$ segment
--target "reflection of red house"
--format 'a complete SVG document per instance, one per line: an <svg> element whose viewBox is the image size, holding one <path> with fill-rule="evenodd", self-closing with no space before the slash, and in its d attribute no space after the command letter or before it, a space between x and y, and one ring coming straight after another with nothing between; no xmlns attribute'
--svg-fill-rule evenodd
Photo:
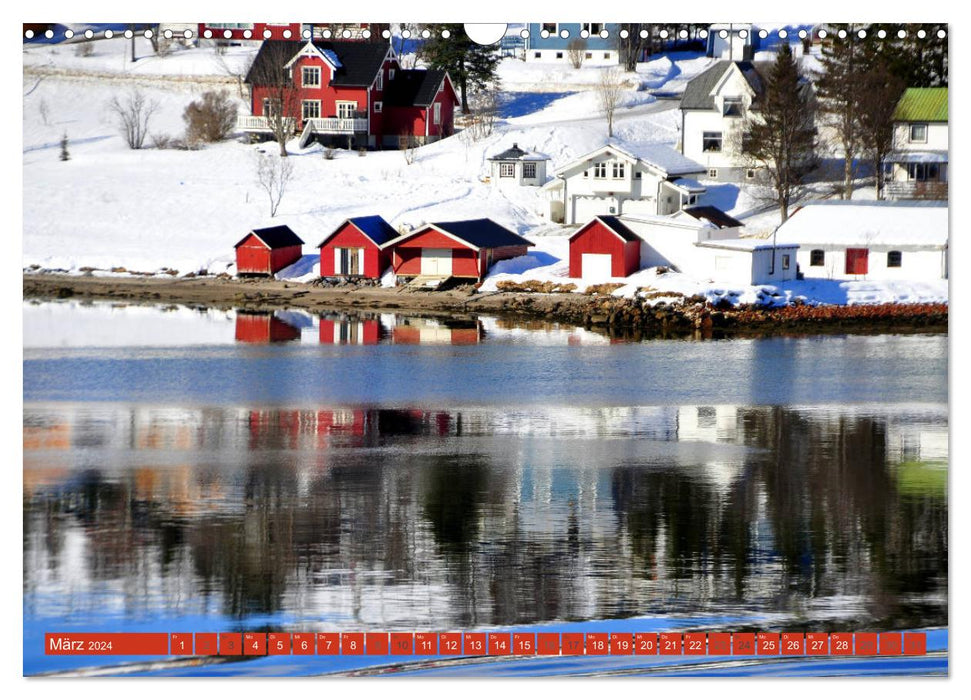
<svg viewBox="0 0 971 700"><path fill-rule="evenodd" d="M198 26L199 36L203 38L238 41L243 40L262 41L266 39L291 39L295 40L301 38L302 27L301 23L200 23Z"/></svg>
<svg viewBox="0 0 971 700"><path fill-rule="evenodd" d="M381 325L379 319L343 318L329 318L321 317L319 324L319 344L355 344L368 345L379 344L381 337Z"/></svg>
<svg viewBox="0 0 971 700"><path fill-rule="evenodd" d="M427 224L386 244L393 252L392 264L395 274L400 277L428 276L441 278L454 277L482 280L493 263L500 260L525 255L531 242L489 219L472 220Z"/></svg>
<svg viewBox="0 0 971 700"><path fill-rule="evenodd" d="M321 277L338 276L360 276L374 279L379 278L390 265L391 251L381 246L398 237L398 232L393 228L380 216L367 216L349 219L344 222L318 244L320 251L320 273Z"/></svg>
<svg viewBox="0 0 971 700"><path fill-rule="evenodd" d="M268 313L254 313L239 311L236 317L235 338L237 342L260 343L290 341L299 339L301 334L300 329L289 324Z"/></svg>
<svg viewBox="0 0 971 700"><path fill-rule="evenodd" d="M635 234L616 217L603 215L595 218L583 226L569 238L569 276L576 278L591 276L625 277L637 271L640 265L641 239Z"/></svg>
<svg viewBox="0 0 971 700"><path fill-rule="evenodd" d="M253 230L235 245L238 275L271 275L299 260L302 255L303 242L288 226L280 226Z"/></svg>
<svg viewBox="0 0 971 700"><path fill-rule="evenodd" d="M449 322L447 323L429 319L410 318L399 321L393 329L392 336L394 344L437 344L468 345L480 343L482 335L482 329L480 324L477 320L466 323Z"/></svg>

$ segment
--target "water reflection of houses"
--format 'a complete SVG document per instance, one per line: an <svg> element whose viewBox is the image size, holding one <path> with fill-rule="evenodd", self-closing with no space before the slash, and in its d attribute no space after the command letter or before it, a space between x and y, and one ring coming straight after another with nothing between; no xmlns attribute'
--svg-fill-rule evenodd
<svg viewBox="0 0 971 700"><path fill-rule="evenodd" d="M286 342L299 339L301 335L300 328L280 318L274 313L267 313L244 311L238 311L236 317L236 327L235 338L237 342L256 343Z"/></svg>
<svg viewBox="0 0 971 700"><path fill-rule="evenodd" d="M357 315L327 315L319 317L319 344L362 345L374 345L382 341L388 334L380 316L374 315L355 316Z"/></svg>
<svg viewBox="0 0 971 700"><path fill-rule="evenodd" d="M395 344L440 344L463 345L479 344L484 335L481 322L475 318L470 319L452 318L437 319L414 317L397 317L396 322L392 330L392 339Z"/></svg>

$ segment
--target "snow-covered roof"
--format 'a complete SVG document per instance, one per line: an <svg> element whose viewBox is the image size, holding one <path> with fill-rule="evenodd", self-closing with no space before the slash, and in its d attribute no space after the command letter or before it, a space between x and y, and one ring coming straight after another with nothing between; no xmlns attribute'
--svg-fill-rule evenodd
<svg viewBox="0 0 971 700"><path fill-rule="evenodd" d="M537 161L548 160L548 156L534 151L530 151L519 148L517 143L513 143L512 147L487 159L491 161L507 161L511 160L528 161Z"/></svg>
<svg viewBox="0 0 971 700"><path fill-rule="evenodd" d="M776 240L775 246L770 239L739 238L732 239L717 239L697 242L695 245L702 247L716 248L751 252L757 250L763 250L775 248L782 249L794 249L799 247L799 244L791 242L785 243Z"/></svg>
<svg viewBox="0 0 971 700"><path fill-rule="evenodd" d="M706 172L706 168L698 162L688 158L669 146L658 144L644 144L628 142L618 139L610 139L604 146L573 160L557 169L555 174L560 175L583 165L589 160L603 153L611 151L633 162L639 162L660 171L665 177Z"/></svg>
<svg viewBox="0 0 971 700"><path fill-rule="evenodd" d="M863 247L892 246L904 249L945 247L948 240L948 208L946 202L919 201L873 201L827 200L811 202L796 210L776 232L776 243L797 243L804 247L812 245L829 245L833 246L856 245Z"/></svg>
<svg viewBox="0 0 971 700"><path fill-rule="evenodd" d="M884 159L884 162L889 163L948 163L948 152L943 150L929 151L913 151L902 150L890 152Z"/></svg>
<svg viewBox="0 0 971 700"><path fill-rule="evenodd" d="M683 178L677 178L671 181L671 185L689 194L699 194L707 191L707 187L694 179L681 177Z"/></svg>

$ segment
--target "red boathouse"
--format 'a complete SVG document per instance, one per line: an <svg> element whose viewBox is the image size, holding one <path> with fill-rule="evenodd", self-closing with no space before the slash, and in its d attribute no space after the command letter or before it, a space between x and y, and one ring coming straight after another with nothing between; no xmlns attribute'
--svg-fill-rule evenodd
<svg viewBox="0 0 971 700"><path fill-rule="evenodd" d="M573 278L592 277L626 277L639 270L640 260L641 239L626 226L615 216L597 216L578 230L569 238L569 276Z"/></svg>
<svg viewBox="0 0 971 700"><path fill-rule="evenodd" d="M357 276L374 279L378 279L391 264L391 250L382 246L398 237L398 232L393 228L380 216L368 216L347 219L330 234L317 246L320 250L320 277L343 276Z"/></svg>
<svg viewBox="0 0 971 700"><path fill-rule="evenodd" d="M392 263L394 272L398 277L428 277L444 279L450 277L468 278L481 281L494 262L524 255L533 243L489 219L471 220L425 224L412 232L397 238L385 245L393 251Z"/></svg>
<svg viewBox="0 0 971 700"><path fill-rule="evenodd" d="M252 275L261 275L270 276L300 259L304 242L286 225L253 230L235 245L236 253L237 276Z"/></svg>

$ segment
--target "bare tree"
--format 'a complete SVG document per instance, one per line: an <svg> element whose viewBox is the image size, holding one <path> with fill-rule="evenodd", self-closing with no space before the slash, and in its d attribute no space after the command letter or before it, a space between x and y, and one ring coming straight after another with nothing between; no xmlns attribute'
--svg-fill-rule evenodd
<svg viewBox="0 0 971 700"><path fill-rule="evenodd" d="M236 123L237 105L230 99L225 91L207 91L197 100L190 103L183 112L183 119L186 124L186 133L185 138L187 143L216 142L223 140L232 133Z"/></svg>
<svg viewBox="0 0 971 700"><path fill-rule="evenodd" d="M466 138L472 141L477 141L492 134L499 110L499 90L498 85L492 84L470 96L470 112L466 119L466 127L464 131Z"/></svg>
<svg viewBox="0 0 971 700"><path fill-rule="evenodd" d="M124 97L113 96L108 105L108 109L115 117L129 148L134 149L141 149L148 134L148 130L151 118L160 107L159 101L147 99L143 92L136 90L128 92Z"/></svg>
<svg viewBox="0 0 971 700"><path fill-rule="evenodd" d="M648 58L651 54L652 26L645 24L620 24L621 30L626 30L627 36L618 36L618 47L620 55L620 60L626 72L635 72L637 63L646 50ZM641 36L641 31L645 31L645 37Z"/></svg>
<svg viewBox="0 0 971 700"><path fill-rule="evenodd" d="M273 138L279 146L279 155L284 158L288 156L286 144L296 133L297 119L301 106L299 90L295 87L293 79L285 64L291 52L287 47L280 48L268 41L260 51L247 77L254 95L259 94L263 101L263 116L267 121L267 126ZM264 51L270 52L266 56L262 55Z"/></svg>
<svg viewBox="0 0 971 700"><path fill-rule="evenodd" d="M602 72L596 89L599 104L607 121L608 131L608 137L613 137L613 125L615 112L619 104L623 91L623 85L619 72L612 68Z"/></svg>
<svg viewBox="0 0 971 700"><path fill-rule="evenodd" d="M586 54L587 43L585 39L577 37L571 40L568 44L567 49L567 53L570 63L574 69L579 69L582 65Z"/></svg>
<svg viewBox="0 0 971 700"><path fill-rule="evenodd" d="M417 155L417 139L409 132L407 128L403 128L399 136L399 147L405 160L406 164L410 165L414 163Z"/></svg>
<svg viewBox="0 0 971 700"><path fill-rule="evenodd" d="M258 152L256 160L256 167L257 179L261 187L268 195L270 206L270 216L275 217L276 213L293 175L294 168L293 162L288 159L280 157L275 158Z"/></svg>

